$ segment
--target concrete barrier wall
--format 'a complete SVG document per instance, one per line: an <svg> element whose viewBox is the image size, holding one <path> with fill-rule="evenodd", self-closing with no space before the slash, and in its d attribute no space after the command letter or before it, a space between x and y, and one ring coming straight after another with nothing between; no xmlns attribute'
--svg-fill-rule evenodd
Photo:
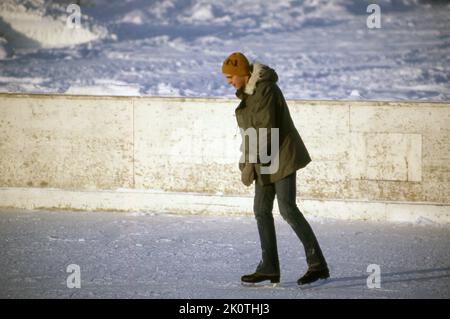
<svg viewBox="0 0 450 319"><path fill-rule="evenodd" d="M26 189L58 189L62 191L149 190L153 192L175 192L238 196L251 196L253 189L241 185L238 167L240 136L234 113L238 100L177 98L120 97L0 94L0 188L0 206L13 204L4 197L16 188L26 198ZM313 162L297 174L298 194L301 199L317 201L404 202L439 206L447 214L450 201L450 103L385 102L369 101L297 101L288 101L293 119L313 158Z"/></svg>

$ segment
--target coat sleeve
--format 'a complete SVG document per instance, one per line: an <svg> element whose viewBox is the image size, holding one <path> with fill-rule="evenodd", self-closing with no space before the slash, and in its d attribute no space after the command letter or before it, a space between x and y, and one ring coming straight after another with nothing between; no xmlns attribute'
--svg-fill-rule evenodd
<svg viewBox="0 0 450 319"><path fill-rule="evenodd" d="M271 144L272 138L278 138L278 136L272 136L276 131L271 129L276 128L276 119L278 103L278 93L275 85L274 84L266 86L262 89L260 101L256 107L256 113L254 119L254 125L257 132L258 146L257 144L258 152L257 162L265 166L271 164L268 161L267 157L273 155L272 153Z"/></svg>

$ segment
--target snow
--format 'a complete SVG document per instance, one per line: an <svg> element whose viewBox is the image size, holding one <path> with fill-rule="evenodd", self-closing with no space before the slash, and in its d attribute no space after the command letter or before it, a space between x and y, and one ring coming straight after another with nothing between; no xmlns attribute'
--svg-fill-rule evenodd
<svg viewBox="0 0 450 319"><path fill-rule="evenodd" d="M358 90L352 90L350 94L351 97L361 97L361 96Z"/></svg>
<svg viewBox="0 0 450 319"><path fill-rule="evenodd" d="M0 6L0 24L2 32L14 48L21 49L53 48L69 46L92 41L106 35L106 30L97 29L97 34L83 27L83 25L79 28L70 28L66 27L66 21L62 15L56 17L45 15L45 11L42 10L44 3L43 1L25 1L3 0ZM33 4L38 8L33 10L28 10L25 4L31 5Z"/></svg>
<svg viewBox="0 0 450 319"><path fill-rule="evenodd" d="M140 25L144 24L142 23L144 22L142 13L139 11L136 10L126 14L121 21L123 23L130 23Z"/></svg>
<svg viewBox="0 0 450 319"><path fill-rule="evenodd" d="M276 286L265 284L244 287L240 282L240 275L254 271L261 255L255 219L250 216L202 216L165 214L153 211L123 213L116 212L27 211L14 209L2 209L0 221L0 298L181 298L262 299L359 298L450 298L450 233L447 227L433 225L424 220L414 224L347 221L306 217L314 230L330 267L331 278L300 288L295 281L307 270L303 248L288 224L276 213L275 220L281 271L281 282ZM81 289L67 289L67 265L79 265ZM371 289L367 287L368 267L372 264L379 265L381 272L381 287Z"/></svg>
<svg viewBox="0 0 450 319"><path fill-rule="evenodd" d="M95 95L97 91L102 91L105 95L114 96L140 96L139 89L136 85L130 85L124 82L118 81L114 81L106 79L95 79L93 84L89 86L85 86L81 85L79 86L75 84L69 87L65 94L88 95Z"/></svg>
<svg viewBox="0 0 450 319"><path fill-rule="evenodd" d="M201 3L196 3L192 8L190 14L190 16L185 18L184 20L188 22L202 21L206 21L214 19L215 17L212 11L212 5L209 4L205 5Z"/></svg>
<svg viewBox="0 0 450 319"><path fill-rule="evenodd" d="M4 0L0 4L0 75L12 81L0 83L0 92L51 93L114 95L149 95L207 97L234 97L234 90L227 85L220 71L220 65L228 54L235 51L244 51L250 59L274 66L280 77L279 84L287 98L308 99L430 100L448 102L450 95L450 5L444 2L426 2L414 0L394 1L384 0L377 2L381 9L382 29L368 29L366 25L368 1L346 0L327 1L323 0L284 0L272 1L262 0L224 1L202 0L185 1L181 0L152 1L132 0L117 2L102 0L81 0L81 29L70 29L65 26L67 16L66 7L68 3L43 0ZM38 84L29 82L30 78L49 79Z"/></svg>
<svg viewBox="0 0 450 319"><path fill-rule="evenodd" d="M6 43L7 45L7 40L1 37L0 38L0 60L4 59L6 58L8 54L7 55Z"/></svg>

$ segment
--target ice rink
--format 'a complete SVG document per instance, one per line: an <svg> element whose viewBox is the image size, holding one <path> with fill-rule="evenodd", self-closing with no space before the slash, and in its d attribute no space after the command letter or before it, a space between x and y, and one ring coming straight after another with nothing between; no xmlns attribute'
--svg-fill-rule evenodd
<svg viewBox="0 0 450 319"><path fill-rule="evenodd" d="M240 282L240 275L254 271L260 257L260 248L255 219L251 216L221 216L177 215L153 212L102 212L30 211L3 208L0 212L0 298L149 298L166 299L211 298L254 299L359 298L450 298L450 233L448 228L431 224L382 223L311 218L306 215L316 233L330 267L331 279L300 288L295 281L307 270L303 248L290 227L279 215L275 216L281 267L281 283L276 285L243 286ZM376 274L367 271L371 263L380 267L380 288L368 288L368 277ZM68 288L77 284L78 278L80 287ZM79 272L70 267L79 266Z"/></svg>

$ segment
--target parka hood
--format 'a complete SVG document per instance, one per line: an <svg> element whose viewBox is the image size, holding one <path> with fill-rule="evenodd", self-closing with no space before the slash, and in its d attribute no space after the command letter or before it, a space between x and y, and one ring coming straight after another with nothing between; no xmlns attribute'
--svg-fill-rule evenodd
<svg viewBox="0 0 450 319"><path fill-rule="evenodd" d="M278 76L274 69L271 68L266 65L256 62L251 65L251 75L248 82L243 89L238 90L236 93L237 96L242 99L242 93L249 95L253 95L256 89L258 83L267 81L276 82L278 81Z"/></svg>

